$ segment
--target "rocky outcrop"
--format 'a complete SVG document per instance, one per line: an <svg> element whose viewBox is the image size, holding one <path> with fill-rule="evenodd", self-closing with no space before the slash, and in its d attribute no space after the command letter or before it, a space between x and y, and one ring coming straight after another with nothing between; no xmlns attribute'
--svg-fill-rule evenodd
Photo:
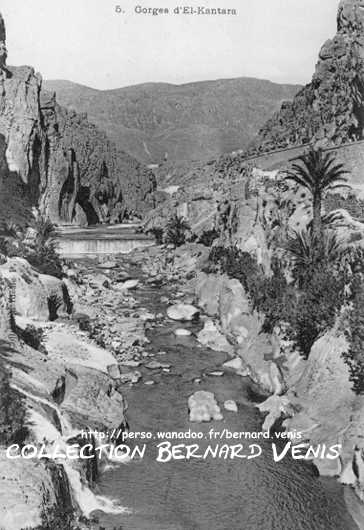
<svg viewBox="0 0 364 530"><path fill-rule="evenodd" d="M364 118L364 107L363 103L364 93L364 53L363 49L364 39L364 5L362 0L341 0L338 11L337 22L337 32L334 38L325 42L320 51L319 58L311 83L300 90L292 101L287 101L282 104L281 108L265 125L260 131L251 149L251 153L269 151L312 142L320 146L335 146L346 142L363 138Z"/></svg>
<svg viewBox="0 0 364 530"><path fill-rule="evenodd" d="M13 460L6 458L5 454L0 454L2 477L0 484L0 513L2 528L8 530L26 528L38 528L42 525L57 525L56 518L63 523L63 528L68 529L70 524L72 509L72 501L66 478L62 467L50 462L45 465L33 460Z"/></svg>
<svg viewBox="0 0 364 530"><path fill-rule="evenodd" d="M47 182L40 201L42 210L52 219L62 222L82 224L95 224L99 222L119 222L126 216L141 215L143 211L154 205L153 196L155 181L152 173L126 154L118 150L110 143L105 134L89 123L85 115L79 115L58 105L53 95L41 92L40 101L40 108L49 151L48 163L46 168Z"/></svg>
<svg viewBox="0 0 364 530"><path fill-rule="evenodd" d="M57 316L65 315L71 311L69 296L67 289L64 283L60 280L54 277L37 273L24 258L14 258L9 258L4 264L0 266L0 273L1 281L8 280L13 289L14 307L14 316L27 317L46 321Z"/></svg>
<svg viewBox="0 0 364 530"><path fill-rule="evenodd" d="M83 440L80 431L92 428L101 431L107 429L124 428L126 404L117 387L120 377L117 362L112 354L87 340L77 327L65 319L53 320L58 315L50 310L50 299L55 303L60 316L69 318L69 298L66 285L59 279L39 274L23 259L11 258L0 266L0 303L1 361L11 373L10 384L26 411L27 431L26 442L38 446L45 443L46 451L63 450L71 443L96 443L89 438ZM0 483L0 510L2 527L7 530L42 527L71 529L75 514L87 516L97 509L116 510L111 501L98 497L90 488L97 475L98 456L88 461L69 462L61 458L10 460L5 454L5 447L0 447L0 457L3 471ZM26 330L32 335L32 340L26 341Z"/></svg>
<svg viewBox="0 0 364 530"><path fill-rule="evenodd" d="M284 377L280 366L275 357L275 348L271 337L262 331L263 320L261 315L252 311L250 303L244 289L238 280L231 279L224 275L200 273L196 280L196 302L208 315L217 319L220 324L221 330L229 342L214 331L216 337L211 333L209 346L217 350L226 351L231 354L235 352L241 359L236 369L240 373L250 377L265 393L281 394L285 387Z"/></svg>
<svg viewBox="0 0 364 530"><path fill-rule="evenodd" d="M0 70L2 70L3 71L6 64L7 55L6 44L6 33L4 20L0 13Z"/></svg>
<svg viewBox="0 0 364 530"><path fill-rule="evenodd" d="M279 189L279 179L275 179L277 172L265 172L249 166L240 156L230 155L201 167L198 171L194 170L185 175L176 193L153 210L145 219L145 232L160 228L165 231L169 220L176 214L187 221L190 228L187 238L201 242L210 247L212 243L224 246L236 245L242 250L254 255L259 263L269 273L271 262L271 245L279 229L285 229L289 218L297 206L293 203L294 194L290 191L282 193Z"/></svg>
<svg viewBox="0 0 364 530"><path fill-rule="evenodd" d="M53 93L42 92L42 78L29 67L6 67L5 34L4 24L1 18L0 30L0 154L4 157L0 164L1 214L5 214L7 203L4 193L11 197L17 185L21 192L16 195L23 197L28 207L36 206L56 224L93 224L99 222L119 222L126 216L140 216L150 207L154 205L155 180L153 174L127 154L117 149L98 128L89 123L86 116L67 111L58 104ZM13 207L12 218L18 212L15 203Z"/></svg>

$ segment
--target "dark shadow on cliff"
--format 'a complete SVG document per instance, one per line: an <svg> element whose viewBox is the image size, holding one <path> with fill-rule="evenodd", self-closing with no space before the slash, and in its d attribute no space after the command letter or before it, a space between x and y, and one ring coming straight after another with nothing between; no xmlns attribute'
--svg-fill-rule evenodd
<svg viewBox="0 0 364 530"><path fill-rule="evenodd" d="M7 147L4 134L0 134L0 221L11 221L22 226L26 224L32 217L31 209L33 204L29 188L30 187L23 183L19 175L15 171L10 171L6 158L6 149Z"/></svg>
<svg viewBox="0 0 364 530"><path fill-rule="evenodd" d="M90 227L90 225L95 225L99 223L99 218L93 206L90 201L90 188L86 186L81 186L77 195L77 201L80 206L85 213L87 218L87 223Z"/></svg>

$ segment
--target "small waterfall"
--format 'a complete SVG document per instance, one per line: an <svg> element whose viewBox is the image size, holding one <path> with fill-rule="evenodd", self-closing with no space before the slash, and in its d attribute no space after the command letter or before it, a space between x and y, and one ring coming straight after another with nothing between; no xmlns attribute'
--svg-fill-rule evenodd
<svg viewBox="0 0 364 530"><path fill-rule="evenodd" d="M45 398L36 396L12 383L11 387L31 400L49 407L54 410L61 426L62 434L47 417L32 409L29 410L29 423L34 434L38 442L46 445L49 450L56 445L59 450L66 452L67 448L67 440L79 434L79 431L75 431L68 419L63 416L58 406ZM65 472L75 500L81 511L88 518L92 512L98 510L113 514L127 513L128 509L124 507L117 505L116 502L106 497L97 495L82 481L80 472L75 469L64 459L60 459L59 463L63 466Z"/></svg>
<svg viewBox="0 0 364 530"><path fill-rule="evenodd" d="M80 509L85 516L89 517L92 512L97 510L106 512L107 513L115 514L128 513L128 509L117 505L115 501L102 496L96 495L86 486L81 481L80 473L71 467L71 465L67 462L63 462L64 467L76 501Z"/></svg>
<svg viewBox="0 0 364 530"><path fill-rule="evenodd" d="M73 431L71 424L66 416L62 414L58 406L54 403L40 396L37 396L21 388L15 384L11 382L11 387L15 390L32 400L36 402L44 405L52 409L56 413L58 421L61 427L61 435L69 437L76 433L76 431Z"/></svg>

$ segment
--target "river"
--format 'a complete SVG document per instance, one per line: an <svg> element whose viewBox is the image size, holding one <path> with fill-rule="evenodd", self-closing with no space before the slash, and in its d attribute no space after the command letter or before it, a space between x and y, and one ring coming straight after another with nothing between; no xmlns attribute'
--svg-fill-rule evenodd
<svg viewBox="0 0 364 530"><path fill-rule="evenodd" d="M108 530L121 526L123 530L353 530L357 528L346 508L343 488L333 479L320 478L312 466L287 457L278 463L273 461L270 440L258 441L264 451L259 458L244 460L205 459L175 460L166 463L156 462L158 440L149 440L147 445L144 458L108 470L101 475L98 486L101 494L111 497L130 510L130 514L112 515L97 512L101 526ZM224 428L234 431L261 431L262 417L251 401L252 393L250 384L246 379L228 372L221 376L208 375L226 360L227 356L199 346L194 337L176 338L173 331L177 324L166 322L162 326L151 329L149 333L150 344L147 349L154 354L154 359L172 365L169 373L160 369L152 370L142 367L143 380L134 386L125 385L124 393L129 404L128 419L131 431L201 431L206 434L212 428L219 432ZM197 390L208 390L214 393L224 415L224 421L199 424L189 422L187 403L188 397ZM156 312L165 311L165 306L161 301L162 295L172 297L171 289L144 287L135 294L140 305ZM223 402L228 399L236 400L239 413L223 411ZM152 380L156 383L147 387L146 380ZM210 442L201 441L201 449ZM200 385L195 382L196 377L201 379ZM192 332L197 330L191 324Z"/></svg>

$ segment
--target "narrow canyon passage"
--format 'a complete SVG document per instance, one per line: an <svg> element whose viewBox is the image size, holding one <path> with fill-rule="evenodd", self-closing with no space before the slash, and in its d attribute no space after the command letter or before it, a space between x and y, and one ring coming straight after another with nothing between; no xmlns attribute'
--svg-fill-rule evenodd
<svg viewBox="0 0 364 530"><path fill-rule="evenodd" d="M146 445L144 457L108 470L101 475L99 482L100 493L116 500L130 510L130 514L116 515L97 513L101 526L108 530L121 526L125 530L341 530L353 530L357 528L346 508L342 488L334 479L317 478L314 468L287 457L278 463L274 462L271 451L271 440L258 441L264 451L260 457L249 460L216 458L181 460L174 460L164 463L156 461L160 439L130 442L131 447ZM166 321L159 327L152 328L148 335L150 342L146 349L152 356L145 358L144 365L153 360L171 365L170 372L161 368L152 370L142 366L138 367L143 376L140 382L131 386L126 384L123 391L129 406L127 415L131 431L150 431L157 437L157 431L200 432L207 435L211 429L221 432L224 428L233 431L261 431L262 418L250 400L251 392L249 384L244 378L228 372L223 375L207 375L220 369L227 356L200 346L194 337L175 337L174 328L188 327L193 333L198 329L195 324L183 325ZM214 393L224 416L224 420L200 424L189 422L187 398L197 390L207 390ZM156 313L165 312L167 305L160 300L173 299L171 289L143 287L134 293L140 306ZM173 445L198 443L202 453L206 446L227 441L187 440L170 440ZM235 400L238 405L238 413L225 411L223 407L224 400ZM244 446L255 441L243 441Z"/></svg>

